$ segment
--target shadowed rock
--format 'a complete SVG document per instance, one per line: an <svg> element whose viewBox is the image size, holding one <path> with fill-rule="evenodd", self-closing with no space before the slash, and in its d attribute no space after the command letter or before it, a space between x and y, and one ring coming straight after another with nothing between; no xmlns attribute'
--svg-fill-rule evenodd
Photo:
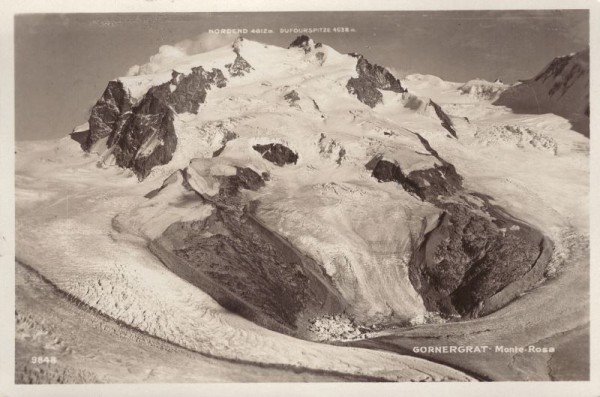
<svg viewBox="0 0 600 397"><path fill-rule="evenodd" d="M446 196L453 194L462 188L462 177L458 175L453 165L448 163L440 165L436 165L432 168L413 171L407 174L403 172L399 164L384 159L380 157L376 157L367 164L367 169L372 169L372 176L381 182L386 182L393 181L400 184L406 191L415 195L425 201L431 201L436 200L439 195Z"/></svg>
<svg viewBox="0 0 600 397"><path fill-rule="evenodd" d="M436 114L441 121L444 128L455 138L457 138L457 135L453 124L451 119L450 118L443 110L438 104L431 100L430 99L430 104L434 109Z"/></svg>
<svg viewBox="0 0 600 397"><path fill-rule="evenodd" d="M150 90L155 89L164 95L165 101L174 108L175 112L180 113L186 112L197 113L200 104L205 102L208 90L213 86L220 88L225 87L227 81L220 69L213 68L210 72L206 71L201 67L194 67L191 74L181 78L174 91L170 93L169 85L165 84Z"/></svg>
<svg viewBox="0 0 600 397"><path fill-rule="evenodd" d="M278 143L262 145L258 144L253 146L253 149L262 154L263 158L279 166L282 166L286 164L296 164L298 159L298 155L290 149L283 145Z"/></svg>
<svg viewBox="0 0 600 397"><path fill-rule="evenodd" d="M406 175L397 163L386 160L380 155L373 158L366 166L380 182L397 182L408 192L434 205L442 210L437 226L413 245L413 254L409 264L409 278L415 289L421 296L428 311L439 312L445 315L458 315L477 317L488 299L495 298L506 287L516 288L514 283L530 271L536 265L544 268L545 264L536 264L544 248L544 237L540 232L507 214L502 208L491 204L486 196L465 192L462 185L462 179L453 165L443 159L422 136L416 134L427 151L442 163L428 169L413 171ZM541 277L542 271L536 271L537 279L522 285L521 288L528 288ZM511 290L510 296L517 296L517 292ZM541 260L548 261L546 255Z"/></svg>
<svg viewBox="0 0 600 397"><path fill-rule="evenodd" d="M266 184L260 175L250 168L244 167L236 167L236 174L234 175L218 177L220 183L219 192L219 196L222 200L226 200L227 198L236 196L241 189L245 189L255 191L264 186Z"/></svg>
<svg viewBox="0 0 600 397"><path fill-rule="evenodd" d="M169 107L156 98L152 98L146 103L142 102L143 110L133 113L123 125L122 134L118 135L118 139L114 144L112 153L115 157L116 162L119 166L132 169L140 179L145 178L154 166L166 164L172 159L177 143L177 138L173 125L173 113Z"/></svg>
<svg viewBox="0 0 600 397"><path fill-rule="evenodd" d="M227 81L220 69L205 70L201 67L194 67L188 76L173 70L171 81L150 88L137 105L132 106L130 97L125 91L121 82L115 81L110 82L102 97L93 108L89 119L90 131L86 141L86 151L90 149L94 143L103 138L108 137L107 144L115 158L117 165L132 169L140 179L145 178L153 167L168 163L172 158L177 145L177 139L173 125L174 113L197 113L201 103L205 102L208 91L214 86L221 88L225 86Z"/></svg>
<svg viewBox="0 0 600 397"><path fill-rule="evenodd" d="M255 69L242 57L241 53L241 49L243 45L244 39L243 37L239 37L233 42L232 46L233 50L236 55L235 61L231 64L225 65L229 72L231 76L236 77L241 77Z"/></svg>
<svg viewBox="0 0 600 397"><path fill-rule="evenodd" d="M293 47L301 48L307 53L311 51L312 50L311 45L312 40L307 36L305 35L301 35L296 38L288 47L289 48L295 48Z"/></svg>
<svg viewBox="0 0 600 397"><path fill-rule="evenodd" d="M437 204L444 210L437 227L427 234L411 260L410 277L412 283L421 295L428 310L449 314L476 316L486 300L513 282L519 279L534 266L542 250L543 236L538 231L507 215L501 208L493 206L485 201L482 207L475 207L466 203L451 203Z"/></svg>
<svg viewBox="0 0 600 397"><path fill-rule="evenodd" d="M386 160L380 159L375 165L371 174L381 182L388 182L393 181L400 184L406 191L416 195L423 200L424 198L415 182L411 180L404 174L399 165Z"/></svg>
<svg viewBox="0 0 600 397"><path fill-rule="evenodd" d="M225 65L229 72L231 76L236 77L241 77L255 69L238 53L235 60L232 64Z"/></svg>
<svg viewBox="0 0 600 397"><path fill-rule="evenodd" d="M284 96L284 99L291 103L292 104L300 100L300 98L298 92L294 90L292 90Z"/></svg>
<svg viewBox="0 0 600 397"><path fill-rule="evenodd" d="M171 271L207 293L227 309L270 329L302 337L308 326L308 319L327 314L343 313L345 304L338 291L332 287L332 282L315 261L305 256L282 237L265 227L253 216L253 208L256 203L244 204L239 194L243 189L257 190L264 186L264 177L249 168L236 167L236 174L218 177L220 187L217 195L209 196L198 193L198 199L214 205L213 213L204 220L174 223L157 239L150 244L150 248ZM188 175L183 171L185 181Z"/></svg>
<svg viewBox="0 0 600 397"><path fill-rule="evenodd" d="M373 108L378 104L382 103L382 95L380 89L401 93L407 92L401 85L400 81L393 76L386 68L368 62L362 55L354 54L349 54L358 58L356 69L358 73L358 78L351 78L348 82L346 86L349 93L357 96L360 101Z"/></svg>
<svg viewBox="0 0 600 397"><path fill-rule="evenodd" d="M120 81L110 81L107 86L102 96L93 107L89 119L90 130L85 145L85 150L87 150L100 139L110 136L116 128L122 115L129 111L132 105L130 96Z"/></svg>

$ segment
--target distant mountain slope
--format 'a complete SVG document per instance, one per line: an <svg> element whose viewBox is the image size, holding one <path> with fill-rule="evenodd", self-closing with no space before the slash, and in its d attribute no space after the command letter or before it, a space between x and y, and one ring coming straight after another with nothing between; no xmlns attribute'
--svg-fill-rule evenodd
<svg viewBox="0 0 600 397"><path fill-rule="evenodd" d="M517 113L554 113L569 119L573 125L573 129L589 137L589 49L585 50L556 58L545 67L538 75L533 78L514 85L502 93L494 104L510 107Z"/></svg>
<svg viewBox="0 0 600 397"><path fill-rule="evenodd" d="M491 100L495 99L503 92L509 87L499 80L492 82L487 81L482 79L475 79L467 82L459 88L459 91L466 95L469 95L477 98Z"/></svg>

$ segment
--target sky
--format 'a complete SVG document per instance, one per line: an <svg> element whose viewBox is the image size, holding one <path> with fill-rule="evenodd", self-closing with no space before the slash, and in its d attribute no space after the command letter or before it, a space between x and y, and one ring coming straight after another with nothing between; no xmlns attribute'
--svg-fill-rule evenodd
<svg viewBox="0 0 600 397"><path fill-rule="evenodd" d="M329 12L108 14L23 14L15 16L15 70L16 140L53 139L67 135L74 127L87 121L90 109L102 94L109 80L126 75L134 65L144 65L151 59L157 61L175 51L198 53L231 43L233 36L208 34L209 29L242 28L273 29L273 34L244 34L247 39L287 47L298 34L280 32L280 28L296 28L347 27L355 31L348 33L315 33L309 35L317 42L322 42L343 53L356 52L363 54L369 61L388 67L400 77L410 73L432 74L449 81L463 82L476 78L491 80L499 78L508 83L532 77L555 57L584 49L589 44L589 13L585 10L502 11L434 11Z"/></svg>

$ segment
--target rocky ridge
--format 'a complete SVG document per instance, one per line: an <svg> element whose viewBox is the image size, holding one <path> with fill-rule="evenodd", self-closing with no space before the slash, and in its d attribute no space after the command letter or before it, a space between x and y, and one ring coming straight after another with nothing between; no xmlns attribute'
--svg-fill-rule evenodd
<svg viewBox="0 0 600 397"><path fill-rule="evenodd" d="M148 197L160 199L160 191L167 188L169 184L181 183L185 189L196 193L198 199L214 207L212 214L204 220L174 223L158 238L151 242L150 248L171 271L208 293L224 307L265 327L288 334L309 337L309 319L319 316L343 313L346 304L315 261L302 254L273 231L265 227L253 214L255 203L245 201L242 194L244 190L256 191L265 185L266 175L260 175L250 168L237 167L234 175L213 177L219 185L218 193L211 195L197 189L193 176L196 172L193 165L178 172Z"/></svg>
<svg viewBox="0 0 600 397"><path fill-rule="evenodd" d="M366 58L359 54L350 54L358 59L356 69L358 76L357 78L352 77L348 82L346 87L349 93L355 95L362 102L372 108L379 104L383 103L383 96L379 90L386 90L401 93L408 92L402 86L399 80L385 68L375 64L371 64Z"/></svg>
<svg viewBox="0 0 600 397"><path fill-rule="evenodd" d="M412 244L413 253L410 263L410 280L423 299L425 305L430 312L438 312L447 317L458 315L465 317L477 317L484 309L488 300L506 287L517 281L535 266L544 249L544 237L539 231L506 213L502 208L490 204L488 196L466 191L462 185L463 178L458 174L454 166L442 158L423 137L417 134L426 149L441 162L441 166L436 165L432 168L405 173L399 164L377 155L365 166L372 171L372 176L381 182L395 182L420 199L431 203L442 210L437 226ZM548 258L543 256L543 268ZM543 276L539 274L533 284ZM532 284L528 284L522 288L530 288Z"/></svg>
<svg viewBox="0 0 600 397"><path fill-rule="evenodd" d="M535 114L544 113L554 113L570 120L575 130L589 137L589 115L590 111L589 98L589 78L590 70L589 49L556 58L552 61L539 73L534 77L516 84L503 91L493 104L510 107L514 112Z"/></svg>

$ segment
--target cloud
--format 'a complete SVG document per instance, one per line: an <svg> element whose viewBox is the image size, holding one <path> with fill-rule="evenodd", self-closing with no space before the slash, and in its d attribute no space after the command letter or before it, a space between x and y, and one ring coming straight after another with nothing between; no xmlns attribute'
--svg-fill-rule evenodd
<svg viewBox="0 0 600 397"><path fill-rule="evenodd" d="M408 74L417 73L413 70L406 69L402 68L390 67L386 67L392 74L392 75L398 79L404 79Z"/></svg>
<svg viewBox="0 0 600 397"><path fill-rule="evenodd" d="M206 52L224 46L232 44L238 35L226 35L203 33L193 39L185 39L173 45L164 45L160 47L158 53L151 56L148 62L142 65L134 65L127 71L127 76L132 76L150 74L163 70L168 69L176 60L186 56Z"/></svg>
<svg viewBox="0 0 600 397"><path fill-rule="evenodd" d="M216 34L202 33L193 40L184 40L176 44L175 46L190 54L196 54L212 50L232 43L238 36L233 34L227 35Z"/></svg>

